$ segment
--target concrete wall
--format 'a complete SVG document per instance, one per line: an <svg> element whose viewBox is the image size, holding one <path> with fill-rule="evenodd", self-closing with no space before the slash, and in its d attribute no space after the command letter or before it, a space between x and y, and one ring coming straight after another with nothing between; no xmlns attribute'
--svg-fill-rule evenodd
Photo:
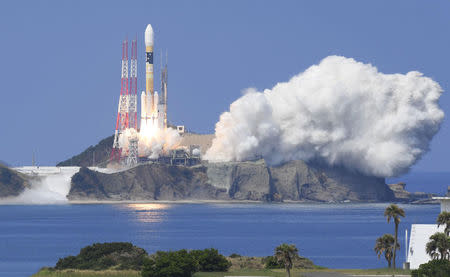
<svg viewBox="0 0 450 277"><path fill-rule="evenodd" d="M441 212L450 212L450 197L446 198L448 199L441 199Z"/></svg>
<svg viewBox="0 0 450 277"><path fill-rule="evenodd" d="M206 153L206 151L210 148L212 144L212 140L214 139L215 135L213 134L201 134L185 133L183 134L182 135L182 139L180 145L180 146L184 146L188 147L191 145L199 145L201 149L201 153L202 155Z"/></svg>
<svg viewBox="0 0 450 277"><path fill-rule="evenodd" d="M412 224L411 229L409 244L408 258L407 260L410 264L410 269L417 269L420 264L426 263L432 259L426 252L426 245L428 242L430 236L437 232L443 232L445 228L443 225L438 228L437 224Z"/></svg>

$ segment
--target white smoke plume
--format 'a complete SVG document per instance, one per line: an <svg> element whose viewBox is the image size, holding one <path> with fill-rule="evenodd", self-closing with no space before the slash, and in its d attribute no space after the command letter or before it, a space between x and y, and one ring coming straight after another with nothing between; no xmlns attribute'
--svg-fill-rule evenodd
<svg viewBox="0 0 450 277"><path fill-rule="evenodd" d="M156 127L151 127L146 128L142 128L139 133L139 137L138 150L140 156L144 156L148 157L152 159L157 159L165 151L176 148L181 142L181 137L177 131L172 128L160 129Z"/></svg>
<svg viewBox="0 0 450 277"><path fill-rule="evenodd" d="M216 126L216 137L203 159L211 161L240 161L264 158L268 164L274 165L293 160L315 161L334 166L339 166L368 175L382 177L395 176L405 172L428 151L431 139L438 132L444 114L437 104L442 91L438 83L416 71L405 74L383 74L370 64L364 64L353 59L339 56L329 56L287 82L279 83L272 88L259 92L254 89L248 89L245 94L230 105L230 111L222 114Z"/></svg>
<svg viewBox="0 0 450 277"><path fill-rule="evenodd" d="M71 178L80 168L72 167L74 168L68 168L58 173L40 177L40 179L31 181L31 187L24 190L21 194L16 197L5 198L0 200L0 204L64 204L68 203L68 199L66 197L70 190L71 184Z"/></svg>

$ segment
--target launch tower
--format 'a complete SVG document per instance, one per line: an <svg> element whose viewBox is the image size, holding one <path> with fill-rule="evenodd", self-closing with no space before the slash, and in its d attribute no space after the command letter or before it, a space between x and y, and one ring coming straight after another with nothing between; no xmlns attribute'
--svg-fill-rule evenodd
<svg viewBox="0 0 450 277"><path fill-rule="evenodd" d="M115 134L110 160L119 163L125 163L128 165L133 165L137 163L138 144L137 121L137 40L132 40L131 65L131 75L129 79L128 46L128 39L122 42L122 58L121 81L121 90L119 100Z"/></svg>
<svg viewBox="0 0 450 277"><path fill-rule="evenodd" d="M118 111L113 146L110 158L111 162L112 161L120 162L122 154L122 146L119 142L120 137L127 128L128 126L128 42L126 39L122 44L122 53L121 76L121 88L118 107Z"/></svg>
<svg viewBox="0 0 450 277"><path fill-rule="evenodd" d="M129 166L137 164L140 157L147 160L149 156L149 146L156 141L163 144L168 126L167 111L168 85L167 51L164 64L161 56L161 90L159 95L154 89L154 66L153 62L154 58L153 54L154 50L154 35L152 26L148 24L145 31L145 91L142 91L141 98L140 128L138 133L137 108L138 104L137 89L137 39L131 42L131 56L129 64L128 49L128 40L123 41L122 46L121 90L119 99L117 119L112 152L111 151L110 161L114 161L120 164L125 164ZM168 155L167 149L163 149L161 154Z"/></svg>

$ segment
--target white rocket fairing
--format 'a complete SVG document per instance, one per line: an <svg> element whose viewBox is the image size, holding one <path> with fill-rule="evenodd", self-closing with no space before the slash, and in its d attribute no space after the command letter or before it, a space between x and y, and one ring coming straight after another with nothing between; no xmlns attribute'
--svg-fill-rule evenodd
<svg viewBox="0 0 450 277"><path fill-rule="evenodd" d="M160 104L158 93L154 91L154 87L153 44L154 43L153 30L151 24L148 24L145 31L145 40L146 62L146 90L142 92L141 97L141 130L155 129L155 127L159 129L164 129L165 125L164 105Z"/></svg>

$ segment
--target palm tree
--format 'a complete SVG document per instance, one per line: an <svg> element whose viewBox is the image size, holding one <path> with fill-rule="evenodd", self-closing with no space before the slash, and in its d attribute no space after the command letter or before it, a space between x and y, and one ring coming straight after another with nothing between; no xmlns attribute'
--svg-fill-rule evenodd
<svg viewBox="0 0 450 277"><path fill-rule="evenodd" d="M432 258L433 259L437 259L440 255L440 259L443 260L447 258L449 254L450 250L450 237L443 233L438 232L430 236L430 240L426 245L426 251Z"/></svg>
<svg viewBox="0 0 450 277"><path fill-rule="evenodd" d="M447 236L450 234L450 212L445 212L445 211L440 213L437 219L438 227L442 226L440 225L445 225L445 231L444 231Z"/></svg>
<svg viewBox="0 0 450 277"><path fill-rule="evenodd" d="M439 258L439 254L437 250L437 242L434 240L430 240L426 245L426 253L431 256L432 260L437 259Z"/></svg>
<svg viewBox="0 0 450 277"><path fill-rule="evenodd" d="M284 264L287 274L288 277L290 277L290 270L292 269L293 263L293 259L298 256L298 250L294 244L289 245L285 243L284 243L275 248L275 256L279 262Z"/></svg>
<svg viewBox="0 0 450 277"><path fill-rule="evenodd" d="M393 255L393 253L395 238L390 234L385 234L381 237L377 238L374 250L377 254L379 260L381 256L384 252L384 256L388 263L388 267L391 268L391 264ZM400 246L397 242L397 248L401 247Z"/></svg>
<svg viewBox="0 0 450 277"><path fill-rule="evenodd" d="M384 215L387 219L388 224L392 218L395 224L395 238L393 254L393 267L395 270L396 266L396 255L398 240L398 228L400 221L400 216L405 218L405 213L403 209L394 204L390 204L386 209L384 213Z"/></svg>

